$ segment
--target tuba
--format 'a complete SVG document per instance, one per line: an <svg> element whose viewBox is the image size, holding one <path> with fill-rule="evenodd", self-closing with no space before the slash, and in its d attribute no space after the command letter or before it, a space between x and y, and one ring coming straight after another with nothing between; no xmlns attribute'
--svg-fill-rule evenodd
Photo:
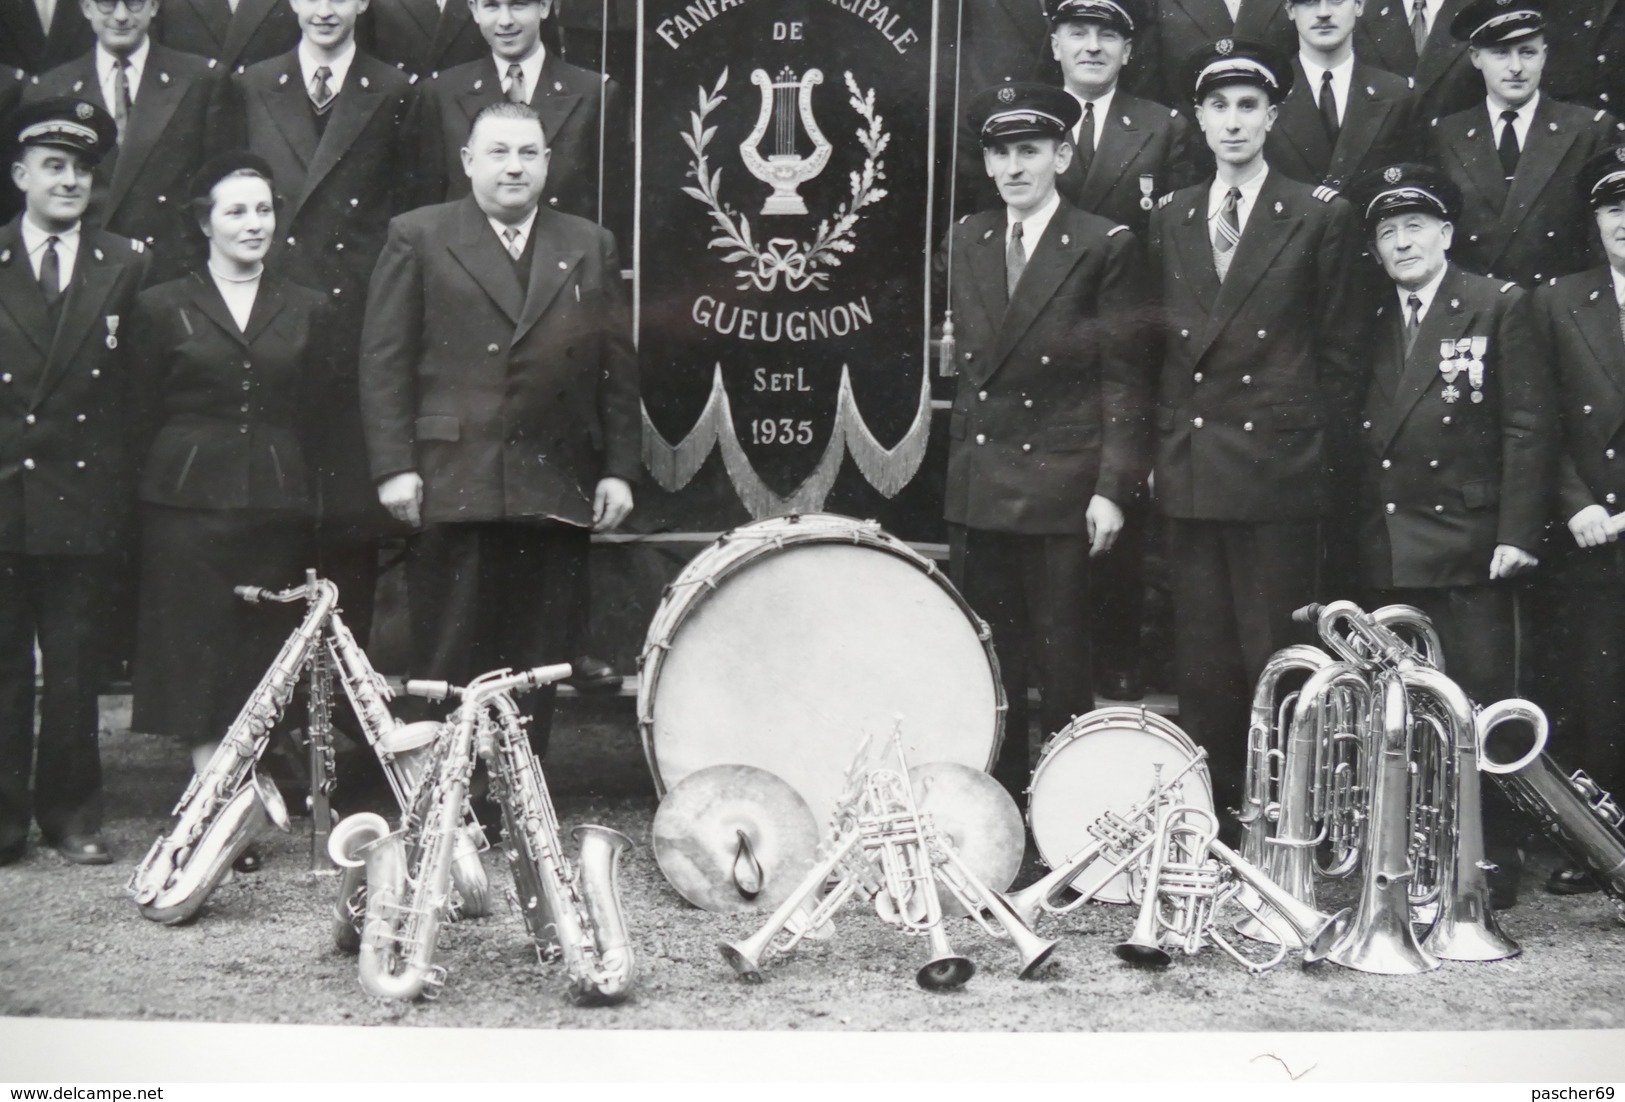
<svg viewBox="0 0 1625 1102"><path fill-rule="evenodd" d="M1285 647L1271 656L1256 683L1252 699L1242 805L1235 816L1242 827L1242 855L1255 864L1262 864L1267 851L1265 844L1279 815L1280 791L1291 719L1302 696L1300 691L1281 694L1282 680L1296 673L1311 675L1330 664L1333 659L1320 649L1302 644Z"/></svg>
<svg viewBox="0 0 1625 1102"><path fill-rule="evenodd" d="M515 900L524 917L541 961L563 957L569 980L568 997L577 1004L612 1004L624 1000L631 991L635 960L617 889L618 860L631 843L622 833L599 825L581 825L571 833L579 848L575 866L567 859L559 834L559 825L543 773L524 735L522 718L509 693L569 677L569 665L555 665L481 684L476 700L488 703L479 745L490 773L493 793L503 808L505 823L504 848L512 869L517 892Z"/></svg>
<svg viewBox="0 0 1625 1102"><path fill-rule="evenodd" d="M243 850L270 826L288 830L287 809L273 782L256 774L255 769L337 602L337 587L308 571L305 585L274 593L254 587L239 587L234 591L246 600L289 602L303 598L308 604L304 619L287 640L229 728L204 770L195 775L171 813L177 820L169 833L159 836L125 886L144 918L169 925L185 922L194 916Z"/></svg>

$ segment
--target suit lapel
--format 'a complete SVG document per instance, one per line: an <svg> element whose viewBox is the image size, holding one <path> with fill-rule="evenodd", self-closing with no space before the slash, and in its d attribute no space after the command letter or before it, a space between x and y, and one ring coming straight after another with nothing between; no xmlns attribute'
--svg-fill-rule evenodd
<svg viewBox="0 0 1625 1102"><path fill-rule="evenodd" d="M1028 262L999 326L997 343L990 364L990 373L1000 367L1083 255L1081 236L1075 225L1072 209L1063 204L1055 213Z"/></svg>
<svg viewBox="0 0 1625 1102"><path fill-rule="evenodd" d="M464 198L459 239L448 246L453 256L510 320L517 326L525 305L525 296L509 255L500 243L487 218L472 198Z"/></svg>
<svg viewBox="0 0 1625 1102"><path fill-rule="evenodd" d="M1189 199L1184 205L1186 209L1175 227L1172 235L1180 257L1180 271L1185 274L1187 283L1204 315L1211 314L1220 292L1220 285L1213 259L1212 241L1209 236L1206 212L1208 199L1208 187L1204 185L1191 190Z"/></svg>
<svg viewBox="0 0 1625 1102"><path fill-rule="evenodd" d="M400 0L400 5L407 17L416 26L426 41L432 41L440 15L440 10L433 0Z"/></svg>
<svg viewBox="0 0 1625 1102"><path fill-rule="evenodd" d="M582 100L582 95L570 91L558 78L558 63L553 52L548 51L538 77L537 86L531 93L531 104L540 117L546 134L555 137L561 132L564 124Z"/></svg>
<svg viewBox="0 0 1625 1102"><path fill-rule="evenodd" d="M1622 336L1619 311L1609 273L1605 270L1599 275L1592 275L1590 296L1571 312L1576 326L1604 374L1618 391L1625 395L1625 340Z"/></svg>
<svg viewBox="0 0 1625 1102"><path fill-rule="evenodd" d="M521 341L553 302L581 262L583 255L580 251L552 248L549 243L548 222L553 216L551 212L539 209L531 233L535 240L525 300L513 338L514 343Z"/></svg>
<svg viewBox="0 0 1625 1102"><path fill-rule="evenodd" d="M1100 144L1096 150L1087 175L1081 184L1079 207L1086 210L1095 210L1110 192L1150 138L1150 132L1141 128L1124 107L1120 114L1107 116L1102 126ZM1113 107L1118 107L1120 97L1114 97Z"/></svg>
<svg viewBox="0 0 1625 1102"><path fill-rule="evenodd" d="M1431 387L1439 372L1441 339L1457 337L1471 320L1471 314L1461 306L1460 273L1453 267L1449 267L1420 325L1394 394L1393 418L1383 429L1381 444L1385 451L1410 413Z"/></svg>
<svg viewBox="0 0 1625 1102"><path fill-rule="evenodd" d="M1281 105L1278 124L1293 147L1300 152L1308 167L1315 173L1317 182L1332 159L1333 146L1318 110L1318 88L1310 84L1299 60L1294 58L1292 64L1294 71L1294 86ZM1346 119L1352 110L1352 102L1345 111Z"/></svg>
<svg viewBox="0 0 1625 1102"><path fill-rule="evenodd" d="M1393 104L1379 100L1372 87L1364 82L1361 65L1356 64L1350 84L1349 101L1345 106L1343 121L1327 167L1327 177L1338 180L1347 180L1375 141L1387 116L1394 109Z"/></svg>
<svg viewBox="0 0 1625 1102"><path fill-rule="evenodd" d="M189 292L193 305L221 331L240 345L246 346L248 341L243 331L239 329L212 278L204 274L194 273L190 278ZM251 312L250 325L254 320L254 313L258 312L260 305L257 295L254 308ZM262 280L262 292L265 286Z"/></svg>
<svg viewBox="0 0 1625 1102"><path fill-rule="evenodd" d="M1484 203L1499 214L1506 207L1507 187L1496 147L1493 128L1484 109L1474 108L1469 116L1472 120L1466 131L1446 135L1444 139L1459 163L1461 176L1465 176L1470 186L1478 191Z"/></svg>
<svg viewBox="0 0 1625 1102"><path fill-rule="evenodd" d="M1272 172L1265 181L1251 211L1225 278L1220 286L1194 354L1199 359L1236 311L1247 301L1256 285L1294 231L1297 221L1284 206L1277 206L1281 179L1278 173Z"/></svg>
<svg viewBox="0 0 1625 1102"><path fill-rule="evenodd" d="M319 138L309 97L303 83L302 72L295 52L284 57L283 71L278 77L278 83L263 94L268 112L302 167L308 167L317 150ZM335 103L333 110L339 109Z"/></svg>
<svg viewBox="0 0 1625 1102"><path fill-rule="evenodd" d="M1518 163L1518 169L1508 189L1502 215L1503 222L1521 218L1521 212L1531 207L1548 185L1564 156L1579 136L1574 130L1564 127L1554 118L1549 99L1543 96L1534 113Z"/></svg>
<svg viewBox="0 0 1625 1102"><path fill-rule="evenodd" d="M43 49L47 36L38 19L37 10L29 0L0 0L0 20L5 23L7 37L22 48L20 52L34 54Z"/></svg>
<svg viewBox="0 0 1625 1102"><path fill-rule="evenodd" d="M438 60L455 39L464 25L472 18L467 4L457 0L446 0L444 9L439 12L432 40L429 57L431 69L438 64Z"/></svg>
<svg viewBox="0 0 1625 1102"><path fill-rule="evenodd" d="M483 107L502 99L501 75L497 72L494 60L486 59L480 68L484 75L477 77L469 87L457 94L457 101L464 115L464 123L468 125Z"/></svg>
<svg viewBox="0 0 1625 1102"><path fill-rule="evenodd" d="M110 186L106 215L109 222L155 148L187 91L185 85L172 79L154 46L149 55L128 121L126 135L121 143Z"/></svg>
<svg viewBox="0 0 1625 1102"><path fill-rule="evenodd" d="M57 382L81 345L95 332L105 332L106 325L100 319L101 311L119 275L119 268L107 262L93 234L83 230L73 274L65 293L45 367L35 391L34 404L38 405Z"/></svg>
<svg viewBox="0 0 1625 1102"><path fill-rule="evenodd" d="M304 186L295 204L293 213L297 213L327 175L345 154L385 100L385 93L369 88L371 82L361 56L357 55L346 78L345 83L332 105L327 124L309 161Z"/></svg>
<svg viewBox="0 0 1625 1102"><path fill-rule="evenodd" d="M1453 41L1449 32L1450 23L1468 0L1446 0L1435 16L1415 72L1415 93L1419 98L1445 75L1462 53L1453 48ZM1407 23L1406 30L1408 34L1408 20L1401 20Z"/></svg>
<svg viewBox="0 0 1625 1102"><path fill-rule="evenodd" d="M48 351L52 337L49 316L30 263L19 227L19 221L15 219L0 229L0 308L11 314L20 330L42 355Z"/></svg>
<svg viewBox="0 0 1625 1102"><path fill-rule="evenodd" d="M1375 312L1374 347L1371 351L1373 358L1373 377L1380 385L1381 390L1391 401L1396 393L1405 368L1405 353L1403 345L1403 313L1397 306L1394 296L1384 293ZM1391 288L1392 284L1384 282L1385 288Z"/></svg>
<svg viewBox="0 0 1625 1102"><path fill-rule="evenodd" d="M287 0L240 0L235 12L231 13L224 42L222 46L220 62L229 70L235 67L237 59L260 26L275 8Z"/></svg>
<svg viewBox="0 0 1625 1102"><path fill-rule="evenodd" d="M250 312L246 328L242 335L245 344L252 345L266 328L282 311L286 303L281 283L269 280L264 280Z"/></svg>
<svg viewBox="0 0 1625 1102"><path fill-rule="evenodd" d="M958 278L968 280L986 323L986 332L996 339L1006 307L1004 247L1007 218L1003 206L978 217L973 226L985 219L981 235L973 238L968 247L955 254L956 264L962 273ZM997 358L989 347L980 362L972 361L967 367L965 374L977 386L990 375L997 364Z"/></svg>

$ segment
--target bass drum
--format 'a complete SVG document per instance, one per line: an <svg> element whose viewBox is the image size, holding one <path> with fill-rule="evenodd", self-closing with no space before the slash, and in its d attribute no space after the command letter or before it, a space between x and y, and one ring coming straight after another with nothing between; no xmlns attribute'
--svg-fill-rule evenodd
<svg viewBox="0 0 1625 1102"><path fill-rule="evenodd" d="M767 770L790 784L806 800L821 828L828 823L854 757L866 736L885 741L900 721L907 758L913 764L947 761L986 771L998 753L1006 705L988 630L933 563L871 523L824 513L769 519L730 531L693 559L668 588L650 626L641 660L639 723L644 750L659 795L695 771L714 765L748 765Z"/></svg>
<svg viewBox="0 0 1625 1102"><path fill-rule="evenodd" d="M1088 828L1106 811L1124 815L1151 795L1158 765L1163 779L1169 779L1199 753L1193 741L1175 724L1138 706L1111 706L1088 712L1058 732L1045 748L1032 777L1027 822L1045 865L1054 869L1094 839ZM1074 890L1093 893L1101 902L1128 903L1138 898L1138 884L1131 886L1128 871L1102 881L1108 870L1102 861L1075 880ZM1213 812L1212 785L1205 761L1185 776L1178 786L1178 802Z"/></svg>

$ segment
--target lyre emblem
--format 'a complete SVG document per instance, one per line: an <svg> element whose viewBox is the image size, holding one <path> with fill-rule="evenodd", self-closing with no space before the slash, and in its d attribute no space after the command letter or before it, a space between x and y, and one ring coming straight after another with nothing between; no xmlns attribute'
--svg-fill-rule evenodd
<svg viewBox="0 0 1625 1102"><path fill-rule="evenodd" d="M809 212L797 189L799 185L813 179L825 168L833 149L820 130L812 114L811 97L812 86L823 83L822 71L813 67L797 78L792 70L785 68L775 82L763 69L753 70L750 81L762 89L761 109L757 121L740 148L744 164L755 177L774 188L761 209L762 215L802 215ZM802 157L796 151L796 115L815 146L810 156ZM764 157L757 149L771 121L774 125L774 142L771 153Z"/></svg>

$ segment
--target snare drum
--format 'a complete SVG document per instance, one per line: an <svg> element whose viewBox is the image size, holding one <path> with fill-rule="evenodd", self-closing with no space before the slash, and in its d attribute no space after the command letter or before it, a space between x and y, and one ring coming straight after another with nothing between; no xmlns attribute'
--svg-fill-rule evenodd
<svg viewBox="0 0 1625 1102"><path fill-rule="evenodd" d="M1048 742L1032 777L1027 819L1040 856L1053 869L1093 840L1088 827L1105 812L1124 814L1147 799L1153 788L1156 764L1162 766L1161 776L1169 780L1197 754L1197 747L1178 726L1156 714L1132 705L1100 708L1076 719ZM1074 881L1073 888L1085 892L1099 885L1094 897L1102 902L1125 903L1132 901L1128 873L1122 873L1101 884L1105 862L1099 862ZM1187 774L1178 787L1179 801L1210 812L1214 809L1211 784L1205 761Z"/></svg>
<svg viewBox="0 0 1625 1102"><path fill-rule="evenodd" d="M899 720L910 763L951 762L988 770L999 748L1006 705L988 630L933 563L871 523L822 513L765 520L733 530L695 557L668 588L650 626L641 662L639 725L647 761L659 794L699 769L718 764L748 765L768 770L796 788L822 827L844 789L846 772L865 737L887 738Z"/></svg>

